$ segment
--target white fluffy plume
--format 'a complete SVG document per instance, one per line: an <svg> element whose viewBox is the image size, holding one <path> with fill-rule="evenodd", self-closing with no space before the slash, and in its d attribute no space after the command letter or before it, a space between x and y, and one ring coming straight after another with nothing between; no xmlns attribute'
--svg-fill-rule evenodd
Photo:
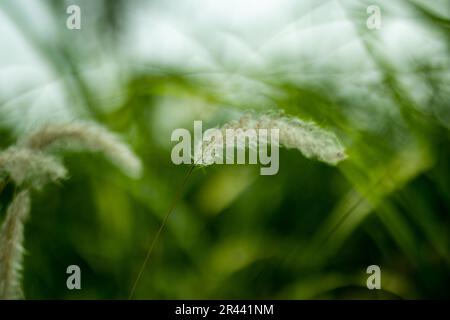
<svg viewBox="0 0 450 320"><path fill-rule="evenodd" d="M21 143L25 147L44 151L61 149L66 150L82 151L101 152L124 172L131 177L137 178L141 175L142 167L140 160L120 138L106 129L96 124L88 122L73 122L71 123L49 124L34 132L24 139Z"/></svg>
<svg viewBox="0 0 450 320"><path fill-rule="evenodd" d="M311 122L307 122L291 116L276 114L259 115L255 114L247 114L236 121L232 121L219 128L225 138L227 129L233 129L235 133L233 135L238 136L244 131L250 129L256 130L261 129L279 129L279 144L285 147L299 150L305 157L316 159L331 165L335 165L346 158L345 150L335 134L322 128ZM219 148L224 145L224 141L213 139L211 141L205 142L200 141L195 147L197 150L201 147L202 152L198 152L193 154L203 154L203 159L194 159L194 163L204 165L209 165L214 162L209 155L211 149L215 148L217 143ZM245 141L241 139L244 145L236 145L236 148L256 148L256 145L245 146Z"/></svg>
<svg viewBox="0 0 450 320"><path fill-rule="evenodd" d="M19 299L22 295L20 285L20 274L23 257L23 249L22 245L24 236L23 231L25 222L29 214L30 208L30 199L28 191L22 191L17 194L8 208L5 220L2 226L0 237L0 299Z"/></svg>
<svg viewBox="0 0 450 320"><path fill-rule="evenodd" d="M25 185L38 188L49 182L55 182L67 177L67 171L61 162L56 158L38 151L27 148L11 147L0 153L0 176L8 176L17 185Z"/></svg>

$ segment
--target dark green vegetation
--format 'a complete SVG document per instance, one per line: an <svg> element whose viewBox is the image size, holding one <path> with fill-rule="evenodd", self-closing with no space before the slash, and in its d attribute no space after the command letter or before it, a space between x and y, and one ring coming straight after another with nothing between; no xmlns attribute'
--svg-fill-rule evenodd
<svg viewBox="0 0 450 320"><path fill-rule="evenodd" d="M28 50L34 53L60 87L47 89L61 91L72 118L92 119L123 135L145 164L144 178L134 181L124 176L100 156L71 154L65 161L72 177L67 181L33 194L33 210L26 228L24 278L25 298L115 299L127 297L149 246L188 168L170 162L170 131L177 127L191 128L193 119L201 119L212 126L220 124L229 110L283 110L288 114L312 120L336 133L346 147L349 158L336 167L305 159L296 150L280 150L280 172L274 176L260 176L258 166L214 166L194 172L159 241L136 290L135 298L449 298L450 294L450 9L447 1L397 1L338 1L328 7L328 1L311 1L311 5L297 9L276 29L261 37L247 39L230 31L229 37L241 45L230 47L200 30L184 33L199 48L198 60L207 59L213 68L191 64L188 59L175 63L143 62L132 55L126 13L144 5L145 1L78 1L83 11L82 31L66 30L64 1L41 1L47 17L31 18L12 1L1 1L0 8L3 19L17 28ZM34 125L34 116L51 120L58 116L45 109L32 111L27 95L46 84L29 85L29 77L12 97L0 90L0 147L7 147L23 129ZM322 25L307 43L298 40L293 49L268 59L263 50L268 43L277 50L276 40L292 28L298 32ZM382 32L403 22L404 39L423 39L394 53ZM377 2L383 11L382 30L371 31L366 28L366 6ZM69 291L66 287L66 267L72 263L82 267L82 291ZM365 269L372 264L381 266L383 291L367 291ZM263 60L263 64L246 63L241 51L227 58L226 52L248 44L247 51ZM8 184L0 195L0 221L15 186ZM53 29L52 36L32 27L33 19L44 19ZM344 35L339 28L325 28L335 13L346 22ZM312 11L310 26L297 23ZM170 9L154 4L153 13ZM139 41L157 41L150 36ZM5 65L15 65L14 57ZM327 42L330 37L341 41Z"/></svg>

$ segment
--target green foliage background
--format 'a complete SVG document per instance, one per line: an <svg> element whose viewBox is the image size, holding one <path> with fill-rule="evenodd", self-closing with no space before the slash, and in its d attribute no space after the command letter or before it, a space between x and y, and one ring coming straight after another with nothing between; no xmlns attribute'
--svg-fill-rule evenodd
<svg viewBox="0 0 450 320"><path fill-rule="evenodd" d="M143 160L145 171L142 179L134 181L125 177L100 156L71 154L65 160L71 174L68 181L33 194L32 217L26 227L26 253L23 285L26 299L118 299L127 297L148 248L188 168L172 165L170 131L177 127L192 128L193 119L202 119L211 126L220 125L232 110L281 110L304 119L310 119L335 132L347 148L350 158L335 168L306 159L294 150L280 150L280 172L274 176L260 176L258 166L215 166L194 172L158 243L136 291L135 299L252 298L286 299L349 298L449 298L450 280L450 134L450 60L450 6L448 1L397 1L336 1L354 35L342 44L356 43L358 49L353 54L323 63L317 61L340 51L340 46L326 50L320 34L313 35L317 48L310 48L310 54L264 61L264 67L236 65L224 58L221 46L215 40L190 34L215 63L215 68L207 69L185 64L142 63L124 58L125 12L145 5L146 1L69 1L82 7L82 31L72 31L65 28L67 1L36 1L45 8L46 20L56 34L50 38L32 28L32 18L14 1L1 1L1 15L15 26L27 44L27 50L36 54L59 82L73 118L92 119L121 134ZM383 23L414 20L416 28L405 36L415 37L417 29L442 46L438 50L419 50L394 58L378 32L366 29L366 7L374 2L383 9ZM36 88L29 88L10 96L0 92L0 146L7 147L24 130L36 124L22 120L30 101L20 99ZM106 60L119 67L114 87L98 91L104 70L96 67ZM82 291L69 291L66 287L66 267L73 263L82 268ZM373 264L380 265L382 272L382 291L369 291L366 287L366 267ZM309 9L293 11L293 16L298 19L327 5L330 1L309 1ZM14 186L8 185L1 195L1 221ZM51 121L56 116L42 109L40 117ZM327 22L316 16L312 26ZM91 67L98 77L94 80L87 74ZM236 41L254 41L234 35ZM295 25L295 20L284 22L287 27Z"/></svg>

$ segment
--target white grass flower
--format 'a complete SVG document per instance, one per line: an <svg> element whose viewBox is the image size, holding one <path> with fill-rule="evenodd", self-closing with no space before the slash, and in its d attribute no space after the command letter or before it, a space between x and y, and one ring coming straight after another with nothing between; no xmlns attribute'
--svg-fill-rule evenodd
<svg viewBox="0 0 450 320"><path fill-rule="evenodd" d="M233 126L229 123L219 128L214 128L220 131L220 135L217 136L213 134L211 135L205 134L209 131L205 131L204 140L199 141L194 148L194 152L193 161L195 165L206 166L216 163L223 163L229 160L232 162L234 159L234 149L239 150L246 150L244 149L254 150L258 150L258 142L254 139L244 139L245 135L245 129ZM227 145L226 140L227 138L233 141L233 146ZM214 152L217 150L223 151L219 153ZM232 129L228 131L227 129Z"/></svg>
<svg viewBox="0 0 450 320"><path fill-rule="evenodd" d="M67 177L67 170L59 160L52 156L43 153L39 151L26 148L11 147L0 153L0 176L7 176L19 186L24 184L38 189L48 182L56 182Z"/></svg>
<svg viewBox="0 0 450 320"><path fill-rule="evenodd" d="M48 154L49 151L68 150L101 152L126 173L133 177L137 177L141 174L142 168L141 162L121 139L100 126L91 123L77 122L76 123L58 124L47 125L28 136L16 145L0 152L0 180L7 178L13 180L17 187L26 188L39 188L49 182L55 182L67 177L67 170L55 156ZM22 244L24 239L23 230L25 221L29 214L30 208L30 199L28 191L21 191L13 200L9 207L1 229L0 240L0 299L17 299L22 296L20 288L20 270L22 266Z"/></svg>
<svg viewBox="0 0 450 320"><path fill-rule="evenodd" d="M278 128L280 136L280 144L285 147L299 150L305 157L316 159L331 165L335 165L346 158L345 150L335 134L318 126L311 122L307 122L294 117L283 116L279 117L266 115L255 120L248 116L241 118L239 123L244 126L255 126L258 128Z"/></svg>
<svg viewBox="0 0 450 320"><path fill-rule="evenodd" d="M258 129L265 129L269 131L273 129L279 129L279 145L290 148L299 150L305 157L316 159L331 165L335 165L346 158L345 150L335 134L322 128L311 122L307 122L291 116L276 114L267 114L263 115L247 114L236 121L232 121L219 128L225 138L227 132L231 132L233 137L239 137L245 131L251 129L258 131ZM225 145L224 139L212 139L208 142L200 141L194 148L194 150L202 150L193 153L201 156L194 157L194 163L200 165L209 165L215 163L215 158L211 156L211 149L220 148ZM251 149L258 148L255 144L245 146L245 140L238 141L235 147L238 149L247 147Z"/></svg>
<svg viewBox="0 0 450 320"><path fill-rule="evenodd" d="M22 191L16 195L12 202L8 207L6 216L1 229L0 238L0 299L18 299L22 297L20 286L20 275L23 257L23 249L22 245L24 237L23 231L25 222L29 214L30 208L30 197L28 191Z"/></svg>
<svg viewBox="0 0 450 320"><path fill-rule="evenodd" d="M141 175L142 167L140 160L120 138L97 124L86 122L71 122L73 123L48 124L30 135L20 143L26 147L43 151L59 149L78 151L87 150L93 152L101 152L112 162L124 171L129 177L137 178Z"/></svg>

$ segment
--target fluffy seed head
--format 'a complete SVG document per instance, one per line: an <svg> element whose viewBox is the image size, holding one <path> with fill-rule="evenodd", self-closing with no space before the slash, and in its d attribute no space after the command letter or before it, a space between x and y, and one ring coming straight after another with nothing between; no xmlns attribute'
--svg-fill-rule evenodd
<svg viewBox="0 0 450 320"><path fill-rule="evenodd" d="M241 135L243 131L251 129L266 129L270 132L271 129L279 129L279 144L285 147L299 150L302 154L308 158L313 158L331 165L335 165L346 158L345 150L335 134L322 128L311 122L307 122L294 117L277 114L267 114L263 115L247 114L236 121L232 121L224 125L219 129L222 133L222 136L225 137L227 129L232 129L234 137ZM198 151L201 146L202 153L198 152L193 154L203 154L203 159L194 159L194 163L204 165L209 165L214 163L214 159L210 159L209 151L219 145L219 149L224 144L224 140L217 139L213 139L207 142L200 141L195 147ZM236 148L245 148L245 140L240 141L244 143L237 143ZM257 145L250 145L249 148L257 148Z"/></svg>
<svg viewBox="0 0 450 320"><path fill-rule="evenodd" d="M36 131L23 140L21 144L29 148L45 151L48 150L63 150L101 152L128 175L134 178L138 178L141 174L142 170L142 165L139 159L120 138L99 125L88 122L71 122L73 123L53 124L47 125Z"/></svg>
<svg viewBox="0 0 450 320"><path fill-rule="evenodd" d="M50 155L45 154L39 151L26 148L11 147L0 153L0 176L9 176L18 186L25 185L35 188L39 188L48 182L56 182L67 177L67 171L60 161L56 158Z"/></svg>
<svg viewBox="0 0 450 320"><path fill-rule="evenodd" d="M22 245L24 236L23 231L25 222L29 214L30 208L30 201L29 192L25 190L16 195L12 202L8 207L6 217L1 228L0 239L0 299L18 299L22 297L20 286L20 275L23 257L23 249Z"/></svg>

